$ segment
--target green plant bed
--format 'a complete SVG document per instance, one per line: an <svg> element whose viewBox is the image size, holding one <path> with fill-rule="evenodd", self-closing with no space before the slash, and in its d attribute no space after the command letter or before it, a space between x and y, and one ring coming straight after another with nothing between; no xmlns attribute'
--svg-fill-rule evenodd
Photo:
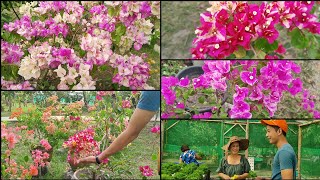
<svg viewBox="0 0 320 180"><path fill-rule="evenodd" d="M164 179L210 179L210 171L207 164L202 164L198 166L197 165L193 163L189 164L185 164L167 163L163 163L161 169L161 178Z"/></svg>

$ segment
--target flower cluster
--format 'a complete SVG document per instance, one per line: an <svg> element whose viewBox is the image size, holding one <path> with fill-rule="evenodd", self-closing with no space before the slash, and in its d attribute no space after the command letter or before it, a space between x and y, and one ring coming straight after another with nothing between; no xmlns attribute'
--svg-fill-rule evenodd
<svg viewBox="0 0 320 180"><path fill-rule="evenodd" d="M311 1L277 1L269 3L263 2L260 6L256 4L248 4L247 2L235 1L229 1L225 2L221 1L211 2L212 6L206 10L208 11L200 15L201 26L196 29L195 33L197 36L192 43L196 46L191 49L193 58L204 59L208 55L215 58L225 58L232 54L240 46L247 50L251 50L250 42L254 41L259 38L265 38L271 44L279 37L279 33L275 27L275 25L280 24L291 31L295 28L306 29L315 34L320 34L320 24L317 20L317 16L310 13L311 10L315 2Z"/></svg>
<svg viewBox="0 0 320 180"><path fill-rule="evenodd" d="M227 81L234 86L229 85L235 92L232 97L233 103L228 113L229 118L238 118L251 119L253 111L259 109L258 106L261 106L266 109L272 118L277 110L278 103L280 103L284 93L287 92L294 96L298 96L299 94L303 94L301 105L305 111L306 110L313 115L314 118L319 117L319 111L315 110L314 102L315 97L310 95L308 91L303 89L303 84L300 78L295 76L301 72L301 67L292 61L280 60L271 60L266 62L258 61L252 61L240 60L226 61L206 61L202 68L205 73L196 78L192 79L193 84L190 84L190 80L186 78L179 79L175 77L162 77L162 86L161 93L168 107L184 109L185 107L183 99L177 97L176 90L180 88L192 88L199 91L206 89L211 89L225 93L227 93L228 85ZM211 111L206 113L193 115L193 118L210 118L212 115ZM171 111L163 113L162 117L167 117L174 116ZM216 111L217 107L212 108L212 112ZM239 70L241 67L241 73Z"/></svg>
<svg viewBox="0 0 320 180"><path fill-rule="evenodd" d="M4 62L11 64L19 64L20 62L21 57L25 54L24 53L19 45L11 44L2 40L1 41L1 60L2 64Z"/></svg>
<svg viewBox="0 0 320 180"><path fill-rule="evenodd" d="M68 161L71 162L76 162L76 160L92 155L97 155L100 153L99 149L98 144L94 139L94 130L90 128L87 129L79 132L70 137L69 138L68 140L63 143L63 147L68 149Z"/></svg>
<svg viewBox="0 0 320 180"><path fill-rule="evenodd" d="M38 174L38 166L44 166L49 163L44 161L49 158L49 154L47 153L42 153L42 152L38 150L32 151L32 155L33 161L31 164L18 165L18 164L15 159L15 153L11 153L16 150L14 149L17 143L21 142L23 140L24 136L19 135L22 131L27 129L27 126L8 127L3 123L1 123L1 139L3 142L6 149L4 154L3 155L4 159L3 166L4 168L2 172L6 172L5 173L1 175L5 177L3 178L14 179L30 179L32 175L33 176L37 176ZM39 142L43 145L43 146L47 148L51 148L50 144L45 140L44 139ZM26 134L31 134L30 131L24 131L28 133ZM25 168L28 167L29 165L29 168Z"/></svg>
<svg viewBox="0 0 320 180"><path fill-rule="evenodd" d="M61 90L80 89L96 89L96 81L100 80L96 75L102 71L110 74L110 76L116 74L112 79L112 82L133 89L146 89L151 88L145 83L150 76L149 71L149 64L144 62L144 58L136 55L128 55L133 47L136 51L140 50L144 44L150 44L152 35L160 31L153 23L160 18L160 1L127 2L105 2L105 4L100 4L96 2L66 2L62 1L46 2L39 2L38 7L36 2L26 3L20 7L19 11L23 16L17 21L3 24L4 31L21 35L21 47L14 45L2 40L1 43L1 51L3 55L0 61L15 64L19 67L18 75L22 76L26 80L35 81L32 86L28 84L21 88L25 89L33 86L35 87L48 77L50 81L57 77L60 78L60 83L52 84ZM20 85L14 86L8 83L2 82L2 88L7 89L20 89ZM111 62L113 56L120 57L115 64ZM114 68L115 73L106 70L105 66ZM28 49L28 54L24 54L24 49Z"/></svg>
<svg viewBox="0 0 320 180"><path fill-rule="evenodd" d="M123 100L122 103L122 108L130 108L131 106L131 102L128 100Z"/></svg>
<svg viewBox="0 0 320 180"><path fill-rule="evenodd" d="M138 89L139 87L143 87L143 89L148 89L150 88L146 83L149 77L149 69L150 67L148 63L144 62L142 58L138 56L134 55L129 56L125 55L126 56L117 55L119 56L114 56L110 62L112 67L117 68L117 74L113 77L112 82L117 83L126 87L131 87L131 89Z"/></svg>
<svg viewBox="0 0 320 180"><path fill-rule="evenodd" d="M21 83L16 83L12 81L7 81L2 78L4 77L1 77L1 86L3 89L12 90L32 90L34 89L30 83L29 81L25 81Z"/></svg>
<svg viewBox="0 0 320 180"><path fill-rule="evenodd" d="M153 176L153 170L149 167L151 166L139 166L139 169L142 175L146 177Z"/></svg>
<svg viewBox="0 0 320 180"><path fill-rule="evenodd" d="M47 152L43 152L39 150L33 150L32 152L32 156L35 166L38 167L40 166L43 167L49 164L50 163L45 160L49 159L49 155L50 156Z"/></svg>
<svg viewBox="0 0 320 180"><path fill-rule="evenodd" d="M45 149L46 150L50 150L52 148L48 141L46 139L42 139L41 141L40 139L40 143Z"/></svg>

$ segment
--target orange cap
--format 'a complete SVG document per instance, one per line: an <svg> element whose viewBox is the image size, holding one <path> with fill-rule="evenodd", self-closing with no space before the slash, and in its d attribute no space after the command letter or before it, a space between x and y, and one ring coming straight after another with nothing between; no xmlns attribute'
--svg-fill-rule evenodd
<svg viewBox="0 0 320 180"><path fill-rule="evenodd" d="M287 126L286 120L261 120L261 123L265 125L277 126L282 129L286 134L288 130L288 124Z"/></svg>

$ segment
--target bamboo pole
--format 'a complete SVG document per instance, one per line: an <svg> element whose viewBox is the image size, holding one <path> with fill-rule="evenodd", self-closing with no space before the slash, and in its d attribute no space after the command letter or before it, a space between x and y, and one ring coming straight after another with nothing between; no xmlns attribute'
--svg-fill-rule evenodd
<svg viewBox="0 0 320 180"><path fill-rule="evenodd" d="M319 123L320 123L320 120L314 120L312 121L304 124L300 124L299 127L300 127L312 124Z"/></svg>
<svg viewBox="0 0 320 180"><path fill-rule="evenodd" d="M246 131L246 139L249 139L249 120L247 120L246 128L245 133ZM245 154L245 156L248 160L248 149L250 148L246 149Z"/></svg>
<svg viewBox="0 0 320 180"><path fill-rule="evenodd" d="M298 140L298 179L301 179L301 143L302 139L301 134L302 134L300 125L299 127Z"/></svg>

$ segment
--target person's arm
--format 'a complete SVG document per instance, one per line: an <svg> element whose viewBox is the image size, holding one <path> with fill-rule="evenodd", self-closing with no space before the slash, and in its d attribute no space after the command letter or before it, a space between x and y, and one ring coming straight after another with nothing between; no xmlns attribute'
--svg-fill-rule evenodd
<svg viewBox="0 0 320 180"><path fill-rule="evenodd" d="M227 175L223 173L218 173L219 177L221 177L223 179L229 179L232 178Z"/></svg>
<svg viewBox="0 0 320 180"><path fill-rule="evenodd" d="M285 150L279 152L279 158L281 174L282 179L293 179L294 168L293 163L293 158L295 158L291 153Z"/></svg>
<svg viewBox="0 0 320 180"><path fill-rule="evenodd" d="M138 136L141 131L152 118L155 115L156 111L151 111L140 109L141 108L136 108L129 122L127 129L120 134L111 144L108 148L103 151L99 156L98 154L98 160L99 158L100 162L105 159L121 150L131 142L138 137ZM96 156L89 156L78 161L77 163L94 163L96 162L95 157Z"/></svg>
<svg viewBox="0 0 320 180"><path fill-rule="evenodd" d="M249 175L249 173L245 173L241 175L238 175L237 179L246 179Z"/></svg>
<svg viewBox="0 0 320 180"><path fill-rule="evenodd" d="M281 175L282 179L293 179L293 169L283 169L285 170L281 170Z"/></svg>
<svg viewBox="0 0 320 180"><path fill-rule="evenodd" d="M197 160L201 160L202 158L203 157L199 156L196 152L195 157Z"/></svg>
<svg viewBox="0 0 320 180"><path fill-rule="evenodd" d="M182 160L181 156L179 159L179 163L183 163Z"/></svg>

